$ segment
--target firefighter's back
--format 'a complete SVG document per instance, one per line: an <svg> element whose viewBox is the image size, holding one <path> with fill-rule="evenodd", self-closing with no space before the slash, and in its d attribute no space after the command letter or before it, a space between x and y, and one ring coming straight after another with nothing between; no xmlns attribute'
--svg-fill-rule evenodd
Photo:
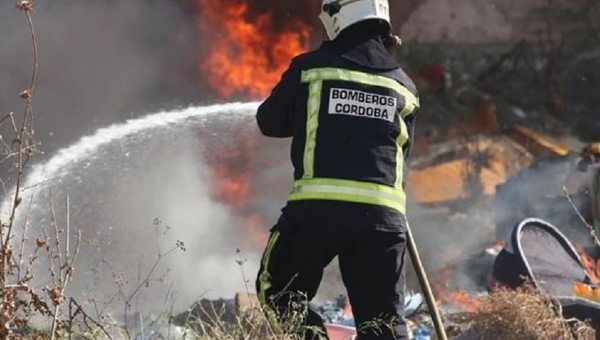
<svg viewBox="0 0 600 340"><path fill-rule="evenodd" d="M410 148L412 125L418 106L417 92L413 83L386 49L380 37L370 34L369 23L355 25L334 41L325 43L317 50L298 57L294 62L301 71L300 99L296 104L296 111L306 113L294 115L294 138L292 144L292 160L294 167L294 188L284 212L296 218L316 220L312 224L343 225L349 228L353 226L396 230L405 224L406 198L404 187L405 160Z"/></svg>

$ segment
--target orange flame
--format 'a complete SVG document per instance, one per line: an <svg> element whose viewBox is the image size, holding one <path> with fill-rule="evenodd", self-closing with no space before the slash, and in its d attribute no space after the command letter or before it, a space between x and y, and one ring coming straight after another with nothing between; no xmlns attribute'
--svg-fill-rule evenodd
<svg viewBox="0 0 600 340"><path fill-rule="evenodd" d="M445 302L455 305L461 308L463 311L472 313L477 312L481 305L481 301L471 295L467 292L462 290L447 294L444 298Z"/></svg>
<svg viewBox="0 0 600 340"><path fill-rule="evenodd" d="M217 36L211 46L206 60L199 65L200 69L207 78L208 82L221 97L229 98L235 95L248 95L255 98L266 96L277 82L289 64L292 58L308 49L311 30L309 26L297 21L287 21L283 31L277 30L273 22L272 13L259 14L251 17L249 4L235 0L196 0L201 7L201 19L198 27L205 32L217 32Z"/></svg>
<svg viewBox="0 0 600 340"><path fill-rule="evenodd" d="M600 258L599 260L595 260L590 256L583 252L580 252L580 256L582 261L582 263L587 272L587 273L595 284L596 284L600 283Z"/></svg>
<svg viewBox="0 0 600 340"><path fill-rule="evenodd" d="M211 184L211 196L217 201L228 205L235 209L240 209L248 202L250 191L250 174L249 169L251 168L254 154L255 140L248 131L238 131L244 141L237 145L231 150L226 150L219 148L219 150L210 150L215 153L209 157L209 166L213 173L214 177Z"/></svg>
<svg viewBox="0 0 600 340"><path fill-rule="evenodd" d="M255 250L265 245L268 237L268 230L263 220L252 207L252 203L255 199L255 188L252 184L253 169L255 165L255 151L257 147L257 136L249 125L232 125L230 133L233 138L224 145L215 145L211 148L204 149L204 155L210 171L210 196L215 201L227 205L242 224L246 242L245 246ZM208 131L201 131L201 136L208 135Z"/></svg>
<svg viewBox="0 0 600 340"><path fill-rule="evenodd" d="M445 305L452 305L459 308L465 312L476 312L481 305L481 302L474 296L463 290L455 290L454 285L453 275L458 269L456 264L452 264L443 268L438 272L434 281L437 282L433 288L436 294L436 303L438 306Z"/></svg>
<svg viewBox="0 0 600 340"><path fill-rule="evenodd" d="M574 284L574 289L573 291L575 296L576 296L594 301L600 303L600 290L597 286L593 286L585 284L585 283L578 282Z"/></svg>
<svg viewBox="0 0 600 340"><path fill-rule="evenodd" d="M266 244L268 240L268 235L269 237L268 231L265 227L265 224L263 220L259 215L255 214L251 214L246 217L246 221L247 233L249 234L251 246L261 246Z"/></svg>
<svg viewBox="0 0 600 340"><path fill-rule="evenodd" d="M283 26L275 24L273 12L260 13L245 0L189 0L199 7L200 15L197 27L209 44L204 44L198 69L215 92L222 98L245 96L252 98L266 97L272 88L280 79L282 74L288 67L293 57L308 50L311 31L309 26L297 20L287 20ZM250 246L261 246L265 244L269 232L261 218L252 208L252 170L256 140L249 130L232 132L238 142L230 148L214 150L208 150L207 159L212 172L211 185L211 195L214 200L228 205L243 222Z"/></svg>

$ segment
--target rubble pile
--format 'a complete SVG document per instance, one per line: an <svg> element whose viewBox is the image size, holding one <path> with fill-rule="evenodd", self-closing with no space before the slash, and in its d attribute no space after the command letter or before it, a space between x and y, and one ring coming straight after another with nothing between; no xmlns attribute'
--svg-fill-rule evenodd
<svg viewBox="0 0 600 340"><path fill-rule="evenodd" d="M457 94L446 85L432 92L430 87L422 86L430 103L428 110L446 110L445 114L433 114L416 137L407 183L409 196L418 210L411 217L418 244L432 244L427 248L435 248L444 238L422 230L433 229L431 225L444 224L439 233L446 233L448 241L456 234L465 235L474 240L468 249L461 244L436 251L431 260L425 261L438 302L449 326L454 324L455 336L462 334L461 339L481 339L464 334L474 321L453 317L471 313L477 314L489 299L489 276L493 269L496 258L515 225L530 217L538 217L553 224L577 249L581 257L580 262L590 276L598 270L598 242L589 233L596 231L600 234L600 174L599 170L600 143L579 141L568 125L549 114L541 114L539 110L524 111L483 93L479 89L467 88L459 95L472 99L469 104L460 106L462 110L456 110ZM416 312L413 331L418 331L421 327L432 329L426 311L421 320ZM561 297L561 303L567 304L574 301L575 292L571 291L568 297ZM585 335L572 339L595 339L586 329ZM509 339L539 339L515 335ZM599 284L596 276L587 286ZM440 259L446 260L444 266L436 266ZM467 229L466 224L480 224L473 228ZM417 85L423 82L432 84L425 79L419 79ZM577 308L586 303L577 300ZM600 326L593 320L596 330Z"/></svg>
<svg viewBox="0 0 600 340"><path fill-rule="evenodd" d="M498 255L506 251L506 242L497 243L457 265L450 266L435 275L433 281L437 299L437 305L440 310L449 339L468 340L498 339L493 336L503 333L503 339L557 339L596 340L596 332L600 327L596 319L587 320L593 311L600 314L600 293L596 304L593 300L574 294L569 297L557 297L542 290L538 291L535 285L536 276L526 280L527 284L514 290L506 285L502 287L495 286L489 275L479 280L481 291L477 292L457 291L451 274L461 272L460 266L481 266L496 271ZM199 334L216 328L228 334L236 333L233 329L241 324L251 327L256 334L264 334L268 331L260 310L257 295L250 293L238 293L232 300L203 300L195 305L191 310L173 319L176 325L190 325L189 321L193 320ZM324 321L331 340L350 340L355 338L356 331L350 303L345 295L341 295L334 299L316 302L311 302L312 307L320 314ZM408 291L404 297L405 317L411 333L411 339L436 339L432 318L421 292ZM563 317L559 314L564 311L555 304L557 299L570 317ZM600 283L595 272L588 272L596 285ZM521 225L529 225L538 219L526 219ZM248 316L253 320L261 320L257 326L255 321L248 323ZM573 280L574 293L579 285ZM583 316L577 315L576 311L583 311ZM257 333L257 327L263 328ZM592 312L585 308L593 308ZM247 339L249 333L244 333Z"/></svg>
<svg viewBox="0 0 600 340"><path fill-rule="evenodd" d="M567 90L564 98L570 114L562 116L552 104L556 94L548 89L544 71L531 65L547 65L552 57L534 44L520 42L513 45L475 45L471 46L406 44L397 56L408 69L422 97L418 128L407 179L410 200L421 207L449 209L449 217L458 212L470 214L477 205L495 216L489 222L497 232L489 241L502 239L512 226L521 219L532 216L545 218L560 227L574 225L581 218L567 205L563 185L587 222L593 222L590 198L594 193L587 192L595 170L587 171L583 165L594 163L583 154L600 154L593 146L599 141L597 131L592 128L600 123L595 111L596 95L590 94L597 84L581 83L595 74L590 67L580 68L573 66L578 63L596 65L600 60L597 53L586 53L576 50L564 51L566 60L572 60L571 67L564 70L562 78L557 80ZM575 234L570 230L562 230L578 244L588 242L590 237Z"/></svg>

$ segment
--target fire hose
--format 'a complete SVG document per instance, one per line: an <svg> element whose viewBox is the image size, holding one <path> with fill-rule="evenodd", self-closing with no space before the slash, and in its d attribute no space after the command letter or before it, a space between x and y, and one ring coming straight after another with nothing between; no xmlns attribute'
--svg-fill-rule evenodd
<svg viewBox="0 0 600 340"><path fill-rule="evenodd" d="M424 294L437 336L437 340L448 340L445 330L437 304L426 273L419 255L416 243L415 242L409 225L407 222L407 233L408 249L411 260L417 275L422 292Z"/></svg>

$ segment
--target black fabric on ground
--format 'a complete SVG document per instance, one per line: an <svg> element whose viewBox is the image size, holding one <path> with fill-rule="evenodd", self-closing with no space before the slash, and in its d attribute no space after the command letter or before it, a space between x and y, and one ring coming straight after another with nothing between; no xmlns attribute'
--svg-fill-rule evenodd
<svg viewBox="0 0 600 340"><path fill-rule="evenodd" d="M600 340L600 304L574 296L574 283L579 282L591 283L591 279L587 274L575 249L568 239L555 227L542 219L530 218L522 221L515 226L493 266L492 274L493 280L515 289L524 283L524 278L532 279L534 283L540 291L556 298L563 309L563 315L566 319L573 318L581 320L589 320L597 333L596 339Z"/></svg>
<svg viewBox="0 0 600 340"><path fill-rule="evenodd" d="M549 229L549 226L536 223L530 223L521 229L520 238L520 250L527 265L534 278L542 291L554 296L569 296L573 294L573 283L577 281L581 281L585 280L587 276L578 256L576 252L565 238L558 234L558 230Z"/></svg>
<svg viewBox="0 0 600 340"><path fill-rule="evenodd" d="M570 241L555 227L549 223L540 219L528 218L517 224L507 239L503 248L495 261L492 275L497 280L514 288L522 285L524 277L532 278L541 290L549 294L557 296L563 295L568 296L573 294L573 283L577 281L590 281L577 253Z"/></svg>

